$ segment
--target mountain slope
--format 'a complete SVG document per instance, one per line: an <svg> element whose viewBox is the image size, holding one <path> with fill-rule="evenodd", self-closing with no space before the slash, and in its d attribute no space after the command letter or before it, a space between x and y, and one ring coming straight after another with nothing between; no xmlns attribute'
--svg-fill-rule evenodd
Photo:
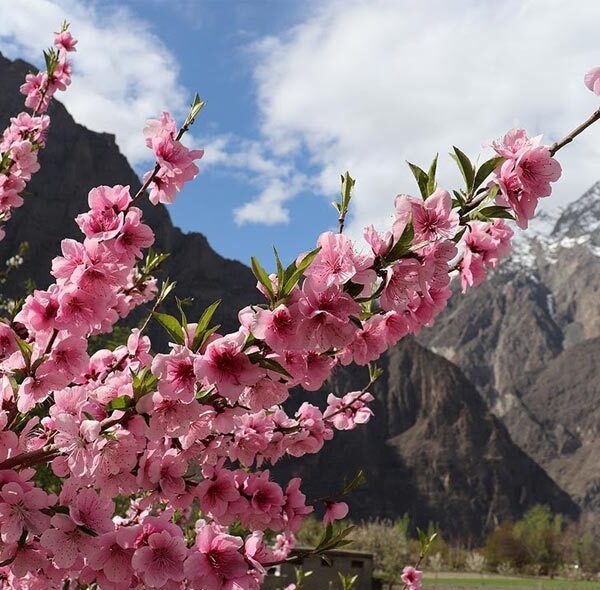
<svg viewBox="0 0 600 590"><path fill-rule="evenodd" d="M557 511L573 516L577 514L574 503L535 462L514 444L502 423L490 413L476 389L456 366L407 338L378 361L385 373L371 390L376 399L372 407L375 414L367 426L338 435L320 455L287 461L277 472L288 475L300 474L306 478L310 497L321 497L338 488L344 477L350 478L362 467L367 472L368 483L353 494L350 500L353 518L376 516L393 518L409 513L418 526L426 526L429 521L436 522L447 535L467 541L476 542L499 521L517 518L535 503L545 503ZM310 402L323 401L329 391L340 392L359 389L366 380L366 368L353 367L338 370L321 393L305 395Z"/></svg>
<svg viewBox="0 0 600 590"><path fill-rule="evenodd" d="M21 294L25 278L31 277L39 288L45 288L50 282L50 261L60 250L60 239L67 237L80 238L81 234L73 219L77 214L87 209L87 195L90 189L101 184L115 184L130 185L134 193L140 186L139 179L119 150L112 135L93 132L74 122L62 104L53 100L49 113L52 120L46 147L40 154L41 169L33 178L28 188L31 193L6 226L6 238L0 242L0 259L4 260L14 254L21 242L29 242L30 248L25 263L4 288L9 295ZM164 274L178 283L177 292L182 297L194 292L195 303L190 315L199 314L204 308L217 299L226 296L231 306L218 311L217 319L230 329L235 328L237 310L253 300L255 281L249 269L239 262L225 259L212 250L204 236L198 233L184 233L174 226L165 207L161 205L154 207L146 201L142 204L145 220L156 233L155 250L172 252L164 267ZM12 62L0 55L0 79L2 83L0 94L0 128L4 129L10 117L23 110L23 97L17 90L31 67L19 60Z"/></svg>
<svg viewBox="0 0 600 590"><path fill-rule="evenodd" d="M562 487L574 495L586 510L600 509L600 473L593 456L600 447L597 412L599 385L598 364L600 325L600 183L596 183L581 197L565 208L552 224L529 240L525 235L517 241L514 255L487 283L460 298L455 298L434 329L422 332L420 341L456 363L477 386L497 415L501 417L515 441L553 476Z"/></svg>

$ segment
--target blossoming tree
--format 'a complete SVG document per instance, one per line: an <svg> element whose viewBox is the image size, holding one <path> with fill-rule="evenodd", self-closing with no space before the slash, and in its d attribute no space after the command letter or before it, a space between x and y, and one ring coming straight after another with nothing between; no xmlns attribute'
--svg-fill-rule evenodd
<svg viewBox="0 0 600 590"><path fill-rule="evenodd" d="M343 232L354 183L348 172L342 178L338 231L322 233L315 248L284 267L276 253L276 272L268 274L256 259L252 259L260 300L239 311L239 330L223 335L211 322L217 303L195 321L162 313L158 308L174 287L167 281L160 286L152 275L164 257L148 251L155 239L137 204L146 197L154 204L172 202L185 183L197 176L202 150L189 150L180 141L204 105L197 96L179 130L169 113L147 123L143 135L157 162L136 195L126 186L99 186L88 193L89 210L76 218L83 235L81 241L66 239L51 266L55 282L44 290L36 290L0 320L0 587L17 589L100 588L110 590L145 588L213 590L252 590L260 587L268 567L287 559L302 521L319 503L326 529L316 553L344 543L348 530L334 526L349 510L341 498L358 480L320 501L307 500L296 477L283 486L270 479L269 467L284 457L317 453L336 433L366 423L371 417L369 388L379 373L370 363L401 339L432 323L451 297L450 281L457 274L463 291L480 283L510 250L513 220L523 229L562 172L554 154L600 117L600 109L566 138L549 147L516 128L491 145L495 154L477 167L456 147L453 154L465 184L451 193L436 185L436 158L427 171L410 164L421 195L396 197L394 223L384 233L368 226L363 235L368 246L360 250ZM0 239L10 227L11 210L22 205L25 186L37 169L50 120L46 110L57 91L67 90L71 77L70 55L77 45L65 24L45 55L46 71L28 75L21 89L29 110L12 118L0 145ZM330 395L323 409L306 402L291 416L284 406L292 388L319 389L337 365L369 365L364 390ZM138 328L132 329L125 345L88 354L89 338L110 331L137 306L153 301L152 310ZM169 353L153 354L146 326L156 319L168 332L171 342ZM422 573L411 567L401 576L406 588L418 589ZM600 67L586 75L585 85L600 95Z"/></svg>

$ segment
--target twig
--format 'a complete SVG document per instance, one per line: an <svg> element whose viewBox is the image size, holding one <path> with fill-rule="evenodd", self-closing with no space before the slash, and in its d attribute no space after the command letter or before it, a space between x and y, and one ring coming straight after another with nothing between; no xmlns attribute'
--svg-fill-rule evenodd
<svg viewBox="0 0 600 590"><path fill-rule="evenodd" d="M597 121L600 120L600 108L598 108L588 119L572 131L561 140L554 143L549 149L551 156L553 156L562 148L570 143L580 134Z"/></svg>

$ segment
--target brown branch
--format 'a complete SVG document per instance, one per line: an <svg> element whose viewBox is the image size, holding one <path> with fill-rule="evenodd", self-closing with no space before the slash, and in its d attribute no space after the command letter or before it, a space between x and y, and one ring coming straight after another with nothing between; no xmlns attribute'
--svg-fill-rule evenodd
<svg viewBox="0 0 600 590"><path fill-rule="evenodd" d="M561 140L554 143L549 149L551 156L553 156L562 148L570 143L579 135L598 120L600 120L600 108L598 108L588 119L572 131Z"/></svg>
<svg viewBox="0 0 600 590"><path fill-rule="evenodd" d="M0 470L12 469L16 467L29 467L43 463L45 463L49 460L53 459L58 453L57 449L54 446L46 449L41 449L34 451L20 454L0 462Z"/></svg>

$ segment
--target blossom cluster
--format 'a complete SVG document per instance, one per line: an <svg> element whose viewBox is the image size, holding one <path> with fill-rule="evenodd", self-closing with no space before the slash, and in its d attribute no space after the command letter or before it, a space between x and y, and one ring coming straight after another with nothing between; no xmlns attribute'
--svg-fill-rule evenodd
<svg viewBox="0 0 600 590"><path fill-rule="evenodd" d="M21 92L26 95L25 103L33 112L23 112L10 120L10 124L3 134L0 144L0 240L4 238L3 224L10 219L12 209L20 207L23 203L22 193L33 174L39 170L38 153L44 146L50 119L45 114L52 99L56 92L66 90L71 81L71 64L68 58L68 53L76 50L75 46L77 42L64 25L62 30L55 35L54 47L45 53L47 70L36 74L28 74L25 82L21 87Z"/></svg>
<svg viewBox="0 0 600 590"><path fill-rule="evenodd" d="M311 503L302 492L298 477L283 484L274 480L270 468L282 459L317 453L337 433L369 422L377 370L370 366L368 385L360 391L330 394L323 409L306 400L293 412L286 403L294 387L316 392L337 367L354 363L365 367L406 336L432 324L451 296L451 277L459 276L464 290L481 282L510 250L512 218L525 227L539 199L547 196L561 169L548 148L519 128L492 145L498 155L476 169L459 149L455 152L466 186L453 194L435 185L435 162L427 173L413 165L422 196L398 195L393 219L387 232L366 227L362 249L340 231L322 233L314 250L301 255L285 269L277 255L277 271L270 274L253 258L260 302L240 310L238 330L224 335L209 324L216 304L195 322L156 311L169 289L158 289L152 256L141 262L155 238L136 203L146 195L142 189L132 196L129 186L96 187L88 195L89 210L76 218L83 239L62 241L62 252L52 262L53 285L29 295L15 317L0 321L0 574L9 588L63 588L66 581L111 590L143 588L226 590L259 588L269 567L287 558L303 519L318 508L331 536L331 525L349 512L340 492ZM144 179L151 203L168 203L197 173L202 151L188 149L179 141L199 110L199 101L179 132L169 113L148 122L143 135L157 162ZM157 298L151 315L119 347L90 352L90 337L109 331L135 307ZM47 97L64 82L65 64L46 78L27 78L27 105L45 108ZM155 353L145 328L153 317L166 328L172 340L168 352ZM76 42L65 29L56 38L59 65ZM401 580L417 590L421 572L409 567ZM49 469L52 485L39 484L40 468ZM24 133L39 146L41 135L32 135L30 125ZM354 181L346 174L343 190L349 191ZM11 123L35 120L23 113ZM348 197L339 207L342 218L347 211ZM15 172L26 165L16 157Z"/></svg>

